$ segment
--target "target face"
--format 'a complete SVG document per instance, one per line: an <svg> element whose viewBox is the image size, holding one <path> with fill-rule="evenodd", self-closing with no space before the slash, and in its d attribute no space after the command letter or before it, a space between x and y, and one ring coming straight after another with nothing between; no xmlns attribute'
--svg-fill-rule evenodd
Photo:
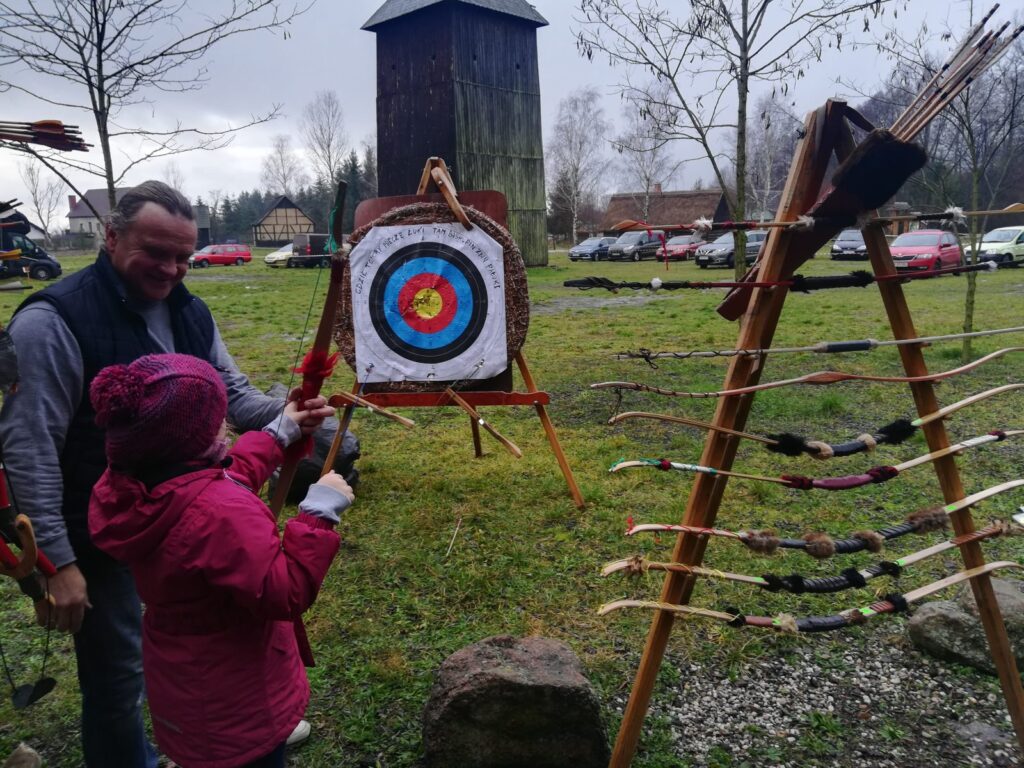
<svg viewBox="0 0 1024 768"><path fill-rule="evenodd" d="M431 224L374 228L350 255L357 370L361 381L443 381L488 378L507 368L505 333L503 265L501 247L478 228L466 232L460 225Z"/></svg>

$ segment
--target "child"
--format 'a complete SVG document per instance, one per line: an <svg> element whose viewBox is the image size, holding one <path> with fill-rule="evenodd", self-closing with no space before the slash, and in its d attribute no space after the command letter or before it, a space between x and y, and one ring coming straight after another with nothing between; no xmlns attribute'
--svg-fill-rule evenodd
<svg viewBox="0 0 1024 768"><path fill-rule="evenodd" d="M243 434L229 452L226 440L226 391L218 372L204 360L180 354L161 354L102 369L89 390L98 425L104 428L109 467L94 489L89 514L90 533L97 547L131 567L139 594L146 607L143 623L143 666L155 737L163 752L183 768L284 767L284 742L303 715L310 693L302 661L310 660L300 615L312 604L340 544L334 526L355 496L342 478L332 472L310 488L297 516L284 526L283 548L274 516L256 494L282 459L282 449L302 435L298 423L305 415L294 401L263 431Z"/></svg>

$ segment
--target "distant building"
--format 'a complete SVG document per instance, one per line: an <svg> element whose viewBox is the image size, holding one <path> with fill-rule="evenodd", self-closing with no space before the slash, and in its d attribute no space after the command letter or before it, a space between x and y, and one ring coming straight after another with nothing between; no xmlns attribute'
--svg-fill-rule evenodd
<svg viewBox="0 0 1024 768"><path fill-rule="evenodd" d="M107 189L88 189L82 199L69 194L68 232L72 237L72 241L83 244L90 239L95 243L101 238L105 228L105 222L111 212ZM193 205L193 215L196 221L198 230L197 247L201 248L210 243L210 209L204 205ZM132 187L115 188L115 197L118 202ZM88 203L100 214L98 219Z"/></svg>
<svg viewBox="0 0 1024 768"><path fill-rule="evenodd" d="M610 234L616 234L614 227L624 220L646 221L653 226L675 228L680 225L692 223L701 217L717 221L729 219L729 211L724 195L718 190L672 191L662 192L659 184L649 194L649 210L646 220L642 214L644 194L638 192L616 193L610 197L607 209L600 225L601 231Z"/></svg>
<svg viewBox="0 0 1024 768"><path fill-rule="evenodd" d="M458 190L497 190L505 194L508 204L508 229L521 250L527 266L547 264L546 203L537 30L549 24L527 0L386 0L362 28L377 34L377 135L378 191L381 196L414 194L427 158L439 155L449 164Z"/></svg>
<svg viewBox="0 0 1024 768"><path fill-rule="evenodd" d="M272 202L261 217L252 225L254 246L281 246L292 242L298 234L314 233L314 221L286 196L282 195Z"/></svg>

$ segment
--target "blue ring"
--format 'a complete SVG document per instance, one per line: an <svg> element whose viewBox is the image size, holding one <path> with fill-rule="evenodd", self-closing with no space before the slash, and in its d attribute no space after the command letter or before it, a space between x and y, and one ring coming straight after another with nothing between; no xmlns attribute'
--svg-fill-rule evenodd
<svg viewBox="0 0 1024 768"><path fill-rule="evenodd" d="M419 257L406 262L393 273L386 283L383 297L385 318L394 333L404 342L419 349L435 350L454 342L465 330L471 322L473 298L470 286L463 273L448 261L432 257ZM402 316L398 303L401 290L410 279L424 273L435 274L448 281L454 289L458 304L455 315L447 326L433 333L426 333L413 329Z"/></svg>

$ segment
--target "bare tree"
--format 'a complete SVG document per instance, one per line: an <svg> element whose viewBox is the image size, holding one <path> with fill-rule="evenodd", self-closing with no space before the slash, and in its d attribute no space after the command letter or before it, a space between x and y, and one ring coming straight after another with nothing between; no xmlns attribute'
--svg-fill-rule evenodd
<svg viewBox="0 0 1024 768"><path fill-rule="evenodd" d="M747 134L747 165L746 184L748 196L748 205L759 218L772 218L781 189L784 185L803 123L790 106L763 94L757 101Z"/></svg>
<svg viewBox="0 0 1024 768"><path fill-rule="evenodd" d="M676 177L683 163L672 156L671 139L663 134L661 128L668 119L663 115L652 115L647 104L628 100L623 112L623 131L612 140L612 146L620 155L618 166L627 189L631 190L644 220L649 220L651 195L656 188L668 186ZM657 83L652 89L660 88Z"/></svg>
<svg viewBox="0 0 1024 768"><path fill-rule="evenodd" d="M277 0L232 0L196 7L186 0L0 0L0 90L18 90L54 107L85 112L94 119L102 160L101 164L18 145L14 148L42 157L50 168L64 177L68 169L104 178L111 207L115 205L115 188L132 168L149 160L199 149L211 150L225 146L238 130L276 118L279 106L251 116L243 123L211 131L178 123L168 128L121 124L126 108L149 102L149 95L156 92L187 92L201 89L208 78L202 59L216 44L246 32L280 29L307 9ZM22 79L26 70L41 78L30 83ZM47 78L52 85L40 87Z"/></svg>
<svg viewBox="0 0 1024 768"><path fill-rule="evenodd" d="M163 176L165 182L173 188L184 194L185 179L184 174L179 164L175 160L171 160L165 165Z"/></svg>
<svg viewBox="0 0 1024 768"><path fill-rule="evenodd" d="M348 140L344 127L343 111L335 91L324 90L316 93L313 100L304 108L300 126L300 132L310 159L314 177L324 180L327 184L332 185L336 182L338 172L347 153Z"/></svg>
<svg viewBox="0 0 1024 768"><path fill-rule="evenodd" d="M649 105L650 114L665 117L659 131L668 137L695 142L709 162L734 219L746 217L746 202L748 100L752 82L774 83L775 93L787 93L791 82L804 76L806 68L824 55L826 47L841 47L846 29L854 13L865 12L865 24L888 0L689 0L687 13L681 17L661 7L658 0L580 0L578 47L583 55L606 54L615 62L627 65L620 91L634 102ZM720 142L723 134L735 136L732 179L728 173ZM738 276L745 270L745 238L739 232L735 262ZM731 99L736 106L731 118L728 113ZM659 88L651 88L651 74Z"/></svg>
<svg viewBox="0 0 1024 768"><path fill-rule="evenodd" d="M274 137L271 151L264 159L262 169L261 180L266 189L277 194L293 196L298 189L306 184L307 180L300 156L292 147L290 137L283 134L279 134Z"/></svg>
<svg viewBox="0 0 1024 768"><path fill-rule="evenodd" d="M596 89L585 87L575 91L560 102L558 116L546 150L546 163L550 181L551 207L554 212L563 211L571 223L571 240L575 243L581 210L593 195L601 172L605 167L603 152L608 128Z"/></svg>
<svg viewBox="0 0 1024 768"><path fill-rule="evenodd" d="M931 174L938 182L932 188L936 194L934 202L941 206L967 204L973 210L992 209L1012 180L1010 173L1014 158L1024 151L1024 45L1019 39L1007 54L992 68L976 79L942 111L929 128L932 134L924 138L932 166L938 169ZM905 72L910 88L915 91L935 73L937 58L930 48L953 37L951 29L935 35L925 28L909 39L896 27L887 30L878 46L897 61L897 72ZM965 332L973 331L977 273L967 273L963 328ZM969 221L968 262L973 263L979 250L981 236L987 227L987 220L972 217ZM966 337L962 344L962 357L966 363L972 356L972 339ZM975 3L969 0L969 25L975 22Z"/></svg>
<svg viewBox="0 0 1024 768"><path fill-rule="evenodd" d="M53 225L57 213L63 201L65 186L61 181L54 179L47 179L43 177L40 164L31 161L27 161L19 164L19 174L29 194L32 209L43 229L47 245L52 245Z"/></svg>

